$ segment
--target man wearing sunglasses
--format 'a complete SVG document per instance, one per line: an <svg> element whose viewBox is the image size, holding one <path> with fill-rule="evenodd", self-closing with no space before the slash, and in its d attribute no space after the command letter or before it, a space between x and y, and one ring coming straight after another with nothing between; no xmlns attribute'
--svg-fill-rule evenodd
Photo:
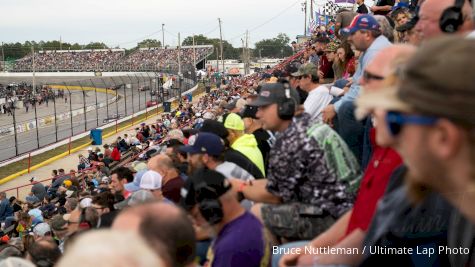
<svg viewBox="0 0 475 267"><path fill-rule="evenodd" d="M424 246L443 245L444 250L438 253L439 257L447 257L446 266L475 266L475 258L473 254L475 231L475 213L473 206L475 199L475 181L473 166L475 151L475 114L472 107L475 102L475 88L472 80L466 77L475 77L475 44L473 40L466 40L455 36L431 41L421 48L409 62L399 76L399 84L395 87L389 87L372 96L373 108L387 110L384 123L388 130L397 141L395 145L403 158L408 170L405 181L405 186L394 190L380 202L387 204L378 206L378 211L381 215L376 214L372 225L380 234L382 222L392 217L396 218L394 225L389 228L393 246L400 246L409 242L419 241L424 235L431 238L430 242L416 244ZM437 223L426 224L424 228L407 228L407 219L412 217L413 224L428 222L438 217ZM468 253L453 255L447 250L454 248L465 248ZM410 234L400 235L395 229L413 229ZM371 241L388 239L388 234L376 238L374 230ZM404 219L387 210L404 212Z"/></svg>
<svg viewBox="0 0 475 267"><path fill-rule="evenodd" d="M364 54L360 57L358 66L353 78L352 83L348 88L344 88L347 93L339 100L334 103L327 106L323 112L323 121L333 126L335 118L337 125L336 130L348 145L357 158L361 161L362 154L364 127L362 123L354 118L354 107L353 103L355 99L359 94L360 88L360 80L363 76L364 70L368 64L380 50L391 45L387 38L382 35L379 24L373 16L365 14L355 17L349 27L342 29L341 32L348 36L348 40L356 49ZM366 75L367 79L370 76Z"/></svg>

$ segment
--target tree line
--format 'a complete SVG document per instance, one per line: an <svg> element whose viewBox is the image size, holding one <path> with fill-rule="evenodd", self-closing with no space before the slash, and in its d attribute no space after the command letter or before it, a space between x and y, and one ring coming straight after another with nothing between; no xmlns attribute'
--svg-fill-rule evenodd
<svg viewBox="0 0 475 267"><path fill-rule="evenodd" d="M14 43L3 43L2 50L0 53L5 53L1 56L7 61L17 60L31 53L32 46L35 51L60 50L102 49L114 48L108 46L102 42L92 42L88 44L71 43L55 41L26 41L23 43L18 42ZM250 48L250 54L252 58L266 57L269 58L277 58L286 57L292 54L292 49L289 43L290 39L286 34L280 33L275 38L265 39L255 43L255 48ZM195 45L214 45L214 52L208 59L216 59L217 54L220 50L220 42L219 38L208 38L203 35L195 35ZM223 39L223 55L225 59L242 59L242 47L235 47L227 41ZM162 47L161 41L156 39L145 39L131 49L126 49L126 55L131 53L139 48L156 47ZM183 46L191 46L193 43L193 36L187 36L182 43Z"/></svg>

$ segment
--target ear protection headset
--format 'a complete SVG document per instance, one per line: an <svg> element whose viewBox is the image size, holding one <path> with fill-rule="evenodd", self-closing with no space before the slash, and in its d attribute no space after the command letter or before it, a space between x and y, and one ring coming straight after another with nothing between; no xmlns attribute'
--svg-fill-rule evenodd
<svg viewBox="0 0 475 267"><path fill-rule="evenodd" d="M295 100L291 97L290 86L288 83L281 83L284 87L285 98L282 102L278 103L278 117L283 120L291 120L294 115L296 107L296 105Z"/></svg>
<svg viewBox="0 0 475 267"><path fill-rule="evenodd" d="M195 185L195 190L197 194L199 208L200 212L203 217L209 224L214 225L222 221L224 215L222 209L222 205L220 201L216 191L212 188L208 186L202 181Z"/></svg>
<svg viewBox="0 0 475 267"><path fill-rule="evenodd" d="M444 32L449 33L453 33L457 31L459 27L463 24L463 19L462 8L465 2L465 0L455 0L455 2L454 6L452 6L444 10L440 19L439 22L440 29Z"/></svg>

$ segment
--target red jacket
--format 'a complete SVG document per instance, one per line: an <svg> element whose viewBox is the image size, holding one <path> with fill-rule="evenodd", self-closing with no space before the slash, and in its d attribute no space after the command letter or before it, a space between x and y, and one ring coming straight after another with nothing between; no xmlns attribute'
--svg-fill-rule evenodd
<svg viewBox="0 0 475 267"><path fill-rule="evenodd" d="M121 157L120 151L119 151L117 147L114 147L114 148L111 154L111 159L114 161L120 161Z"/></svg>

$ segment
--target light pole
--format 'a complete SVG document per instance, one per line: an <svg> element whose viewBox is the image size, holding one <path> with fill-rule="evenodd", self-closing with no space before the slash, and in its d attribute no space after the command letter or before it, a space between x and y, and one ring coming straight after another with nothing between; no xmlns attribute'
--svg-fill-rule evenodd
<svg viewBox="0 0 475 267"><path fill-rule="evenodd" d="M162 23L162 48L166 47L165 46L164 35L164 25L166 25Z"/></svg>
<svg viewBox="0 0 475 267"><path fill-rule="evenodd" d="M260 49L258 50L259 54L259 68L262 69L262 58L261 53L262 49Z"/></svg>

